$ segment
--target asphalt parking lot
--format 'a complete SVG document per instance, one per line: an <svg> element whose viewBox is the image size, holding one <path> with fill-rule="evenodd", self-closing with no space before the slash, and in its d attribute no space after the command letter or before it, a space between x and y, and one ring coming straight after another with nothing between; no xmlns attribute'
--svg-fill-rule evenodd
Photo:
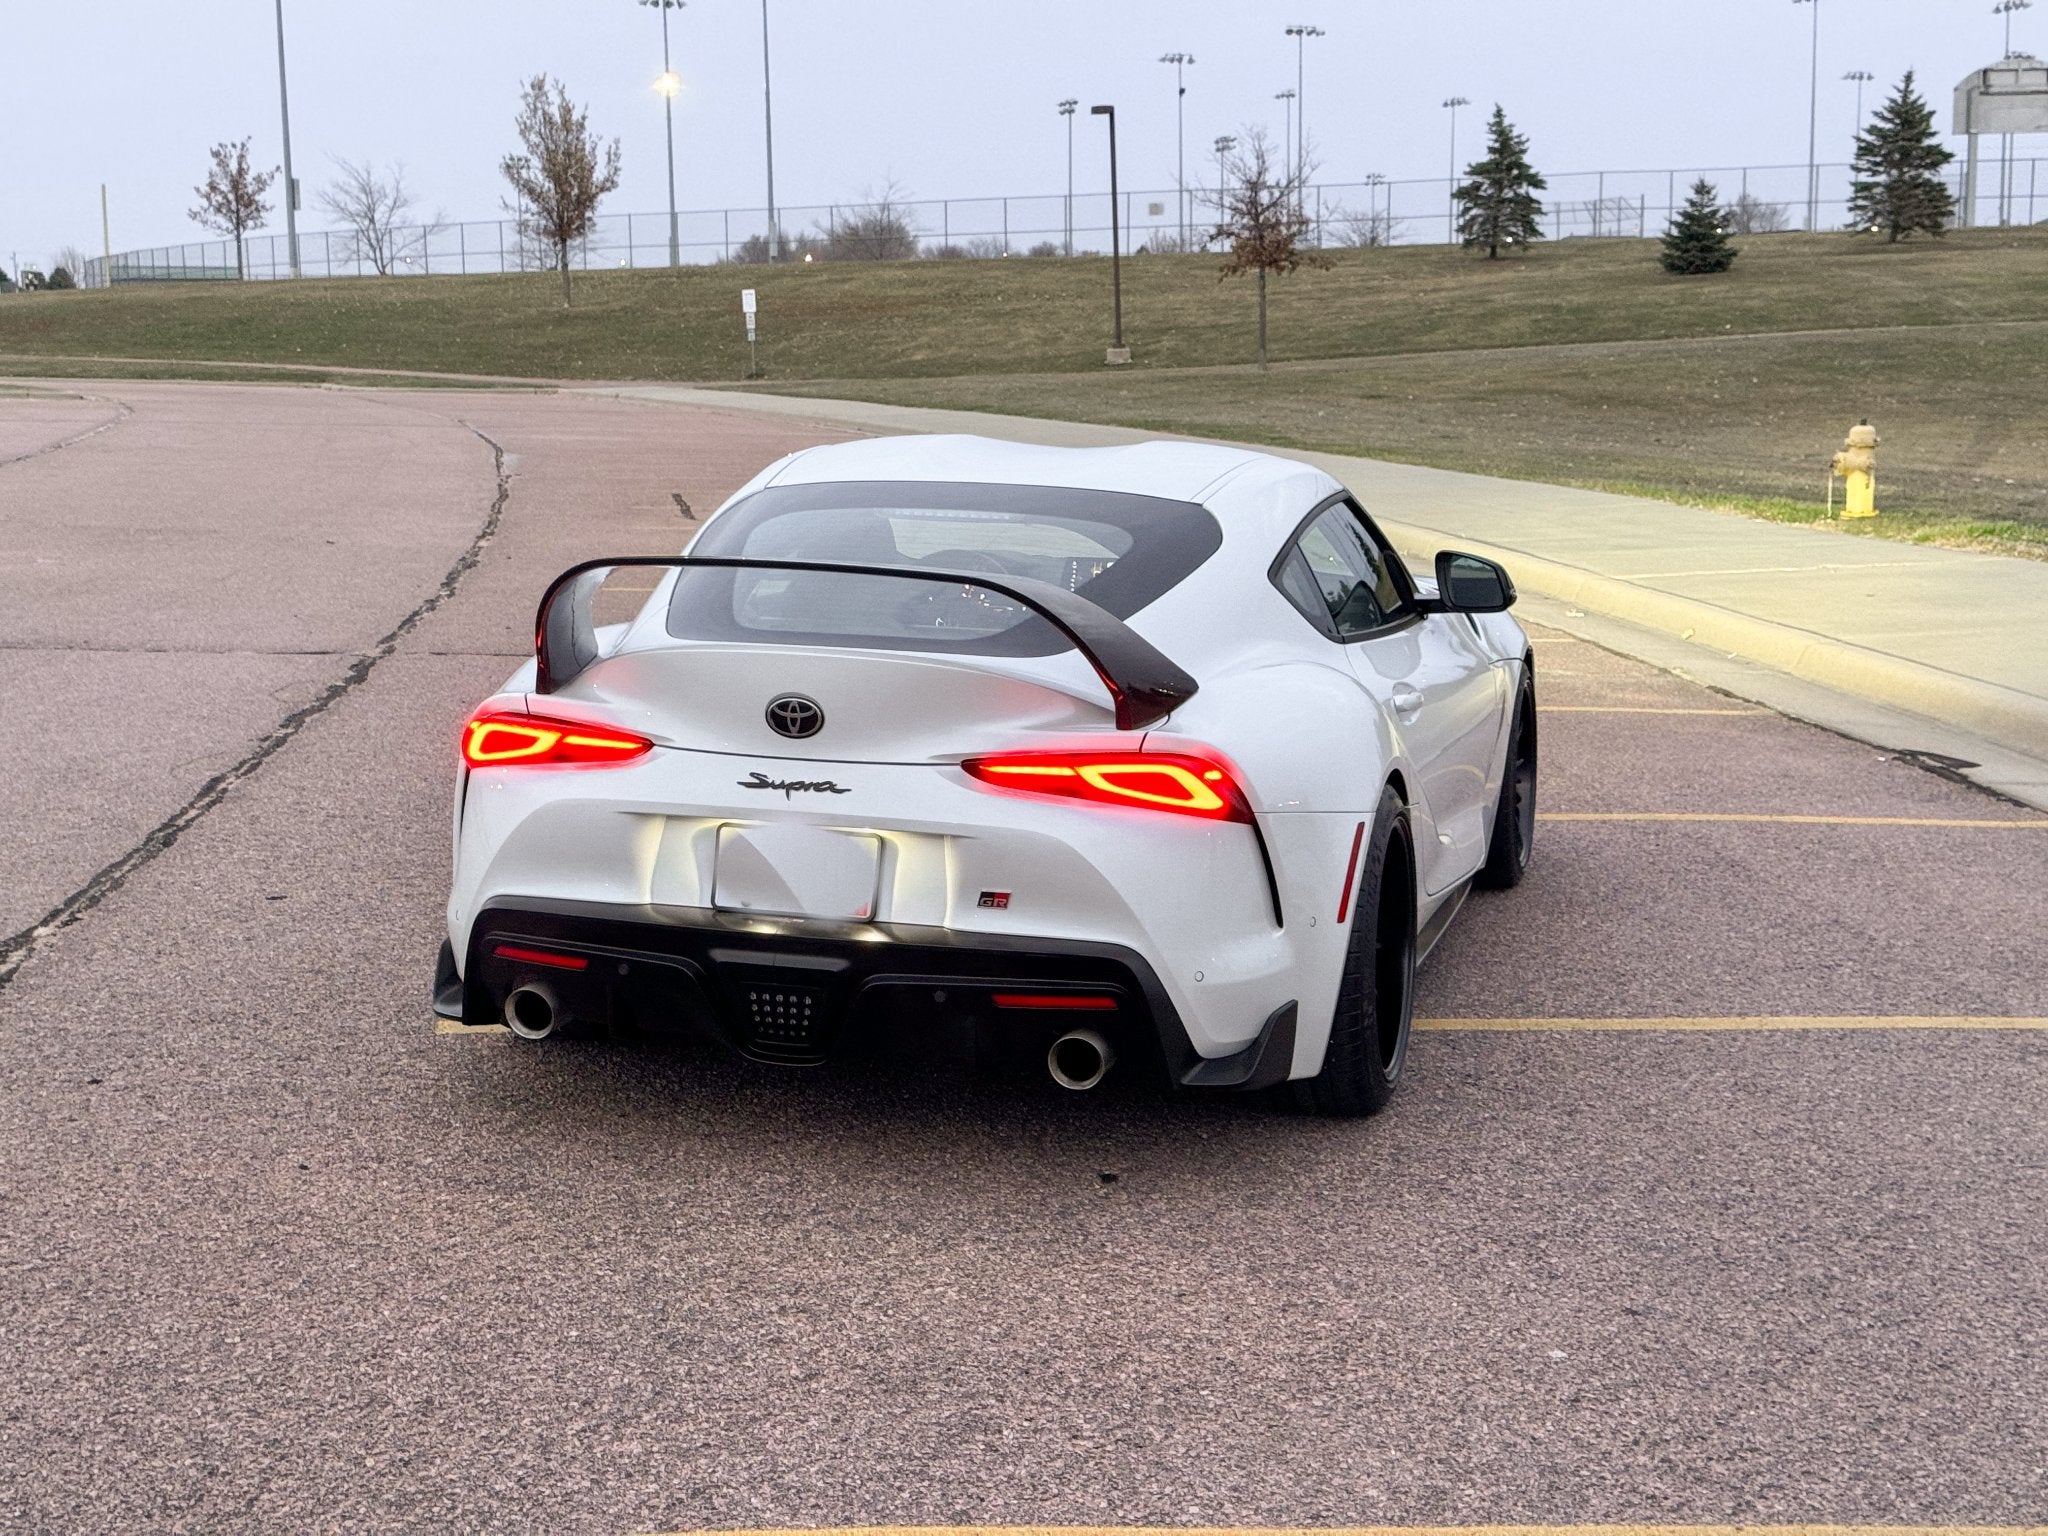
<svg viewBox="0 0 2048 1536"><path fill-rule="evenodd" d="M1090 1095L890 1069L787 1075L682 1050L437 1032L425 996L447 888L447 792L457 723L526 651L534 596L555 570L594 553L671 552L686 534L674 497L706 510L774 455L836 433L807 422L570 396L99 383L0 401L0 747L12 812L0 855L0 1437L0 1529L32 1531L625 1530L859 1524L2040 1523L2048 1493L2048 824L2037 814L1556 632L1537 632L1545 775L1536 866L1519 890L1475 899L1426 968L1410 1081L1379 1119L1328 1124L1248 1101Z"/></svg>

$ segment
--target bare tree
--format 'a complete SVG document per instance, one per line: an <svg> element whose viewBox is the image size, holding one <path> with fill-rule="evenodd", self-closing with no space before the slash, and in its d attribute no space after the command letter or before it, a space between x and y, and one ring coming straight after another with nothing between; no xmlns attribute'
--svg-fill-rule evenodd
<svg viewBox="0 0 2048 1536"><path fill-rule="evenodd" d="M383 174L368 163L359 165L337 157L338 179L319 194L320 205L348 230L349 248L346 258L369 263L379 275L389 275L408 250L422 243L442 221L439 216L413 225L407 222L415 203L405 182L403 166L395 163Z"/></svg>
<svg viewBox="0 0 2048 1536"><path fill-rule="evenodd" d="M1390 212L1376 208L1360 211L1339 207L1332 211L1331 222L1334 242L1340 247L1362 249L1387 247L1392 244L1394 222Z"/></svg>
<svg viewBox="0 0 2048 1536"><path fill-rule="evenodd" d="M1786 231L1790 222L1786 205L1761 199L1745 190L1727 210L1729 233L1749 235Z"/></svg>
<svg viewBox="0 0 2048 1536"><path fill-rule="evenodd" d="M249 162L249 137L237 143L225 142L212 146L210 167L205 183L194 189L200 200L200 206L190 211L190 217L204 226L227 236L233 241L238 279L244 276L243 240L248 230L261 228L270 208L262 197L277 175L277 171L254 171Z"/></svg>
<svg viewBox="0 0 2048 1536"><path fill-rule="evenodd" d="M824 241L823 256L830 260L908 260L919 255L919 242L905 192L898 182L891 180L878 192L867 190L864 202L835 215L819 232ZM978 254L969 249L965 254Z"/></svg>
<svg viewBox="0 0 2048 1536"><path fill-rule="evenodd" d="M606 145L588 130L586 112L571 102L562 83L537 75L525 84L515 126L525 153L505 156L500 168L517 195L523 235L527 227L551 249L562 276L565 307L571 303L570 248L591 234L599 202L617 187L620 177L620 151L616 138Z"/></svg>
<svg viewBox="0 0 2048 1536"><path fill-rule="evenodd" d="M1315 167L1305 154L1291 172L1275 165L1275 153L1263 128L1248 128L1224 161L1220 187L1205 198L1217 210L1218 220L1208 239L1224 244L1229 253L1221 271L1224 277L1253 272L1257 280L1258 314L1258 366L1262 372L1268 367L1267 287L1269 274L1285 274L1302 267L1329 267L1329 258L1303 244L1311 232L1311 220L1304 207L1303 192Z"/></svg>

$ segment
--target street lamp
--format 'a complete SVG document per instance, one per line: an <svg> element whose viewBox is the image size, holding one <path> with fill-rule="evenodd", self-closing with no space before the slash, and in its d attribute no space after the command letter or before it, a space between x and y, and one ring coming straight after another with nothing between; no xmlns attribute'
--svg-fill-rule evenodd
<svg viewBox="0 0 2048 1536"><path fill-rule="evenodd" d="M1808 211L1807 228L1810 233L1818 229L1819 181L1817 162L1818 31L1820 8L1820 0L1793 0L1793 4L1809 4L1813 6L1810 81L1808 192Z"/></svg>
<svg viewBox="0 0 2048 1536"><path fill-rule="evenodd" d="M1177 178L1177 196L1179 201L1180 245L1184 253L1188 244L1188 211L1184 159L1184 105L1185 89L1183 77L1184 68L1197 62L1191 54L1176 51L1162 55L1159 62L1171 64L1176 68Z"/></svg>
<svg viewBox="0 0 2048 1536"><path fill-rule="evenodd" d="M300 254L296 229L297 183L292 172L284 31L282 13L282 0L275 1L283 148L283 173L286 184L285 193L289 267L292 277L300 276Z"/></svg>
<svg viewBox="0 0 2048 1536"><path fill-rule="evenodd" d="M768 216L767 255L771 263L779 258L780 235L775 202L773 168L771 75L770 68L768 0L761 0L762 27L765 146Z"/></svg>
<svg viewBox="0 0 2048 1536"><path fill-rule="evenodd" d="M1296 142L1295 163L1298 173L1302 173L1305 166L1305 93L1304 52L1306 38L1326 36L1322 28L1310 25L1298 24L1285 27L1285 34L1297 40L1297 80L1296 95L1299 107L1296 117Z"/></svg>
<svg viewBox="0 0 2048 1536"><path fill-rule="evenodd" d="M1091 107L1091 115L1102 115L1108 119L1111 194L1114 327L1114 343L1106 360L1112 364L1129 363L1129 351L1124 342L1121 313L1120 264L1120 226L1115 111L1113 104L1099 104Z"/></svg>
<svg viewBox="0 0 2048 1536"><path fill-rule="evenodd" d="M686 0L639 0L640 5L658 8L662 21L663 73L655 80L653 89L664 98L667 152L668 200L669 218L668 261L671 268L679 266L679 234L676 204L673 123L673 101L681 89L681 79L670 67L668 11L683 6Z"/></svg>
<svg viewBox="0 0 2048 1536"><path fill-rule="evenodd" d="M1459 96L1454 96L1443 101L1442 106L1449 110L1451 116L1450 197L1447 218L1447 233L1448 243L1456 244L1456 197L1458 170L1456 145L1457 139L1457 112L1459 108L1470 104L1469 99Z"/></svg>
<svg viewBox="0 0 2048 1536"><path fill-rule="evenodd" d="M1073 253L1073 201L1074 153L1073 120L1078 103L1076 98L1067 98L1058 103L1058 111L1067 121L1067 187L1065 205L1065 230L1064 251L1066 256L1071 257Z"/></svg>

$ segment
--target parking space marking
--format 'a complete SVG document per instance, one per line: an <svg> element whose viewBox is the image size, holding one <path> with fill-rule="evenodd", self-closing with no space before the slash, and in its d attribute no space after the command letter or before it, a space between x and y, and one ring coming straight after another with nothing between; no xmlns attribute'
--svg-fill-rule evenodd
<svg viewBox="0 0 2048 1536"><path fill-rule="evenodd" d="M1768 711L1750 708L1697 708L1633 706L1539 705L1539 713L1549 713L1705 716L1730 717L1746 717L1766 714Z"/></svg>
<svg viewBox="0 0 2048 1536"><path fill-rule="evenodd" d="M2048 830L2048 819L1934 818L1751 813L1664 812L1593 812L1553 811L1537 813L1539 821L1556 822L1756 823L1808 825L2023 830Z"/></svg>
<svg viewBox="0 0 2048 1536"><path fill-rule="evenodd" d="M1266 1527L1189 1527L1033 1525L982 1526L861 1526L747 1529L726 1531L678 1530L642 1536L2048 1536L2048 1526L1802 1524L1798 1525L1673 1524Z"/></svg>
<svg viewBox="0 0 2048 1536"><path fill-rule="evenodd" d="M2000 1016L1729 1016L1725 1017L1452 1018L1415 1018L1413 1028L1418 1031L1454 1033L1623 1032L1708 1032L1731 1031L1776 1032L1831 1030L2025 1031L2048 1031L2048 1017Z"/></svg>
<svg viewBox="0 0 2048 1536"><path fill-rule="evenodd" d="M470 1025L459 1021L437 1017L435 1021L435 1035L440 1036L509 1036L511 1032L507 1027L501 1024Z"/></svg>

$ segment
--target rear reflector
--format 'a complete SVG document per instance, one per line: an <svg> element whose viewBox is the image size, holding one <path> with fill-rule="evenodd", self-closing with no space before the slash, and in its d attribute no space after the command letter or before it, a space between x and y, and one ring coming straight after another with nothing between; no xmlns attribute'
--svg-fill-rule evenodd
<svg viewBox="0 0 2048 1536"><path fill-rule="evenodd" d="M1116 1000L1108 996L1072 994L1036 994L996 993L992 1000L997 1008L1035 1010L1107 1011L1117 1008Z"/></svg>
<svg viewBox="0 0 2048 1536"><path fill-rule="evenodd" d="M577 971L586 970L591 962L587 957L509 944L496 944L492 951L498 958Z"/></svg>
<svg viewBox="0 0 2048 1536"><path fill-rule="evenodd" d="M651 740L625 731L533 715L490 713L473 718L466 727L462 746L463 758L470 767L556 765L602 765L629 762L653 749Z"/></svg>
<svg viewBox="0 0 2048 1536"><path fill-rule="evenodd" d="M1253 815L1231 770L1219 761L1188 754L1141 753L1116 756L1089 754L1020 753L963 760L961 769L980 781L1018 792L1082 800L1102 804L1167 811L1209 819L1252 823Z"/></svg>
<svg viewBox="0 0 2048 1536"><path fill-rule="evenodd" d="M1335 921L1341 926L1345 921L1349 912L1359 856L1367 824L1360 822L1355 831Z"/></svg>

